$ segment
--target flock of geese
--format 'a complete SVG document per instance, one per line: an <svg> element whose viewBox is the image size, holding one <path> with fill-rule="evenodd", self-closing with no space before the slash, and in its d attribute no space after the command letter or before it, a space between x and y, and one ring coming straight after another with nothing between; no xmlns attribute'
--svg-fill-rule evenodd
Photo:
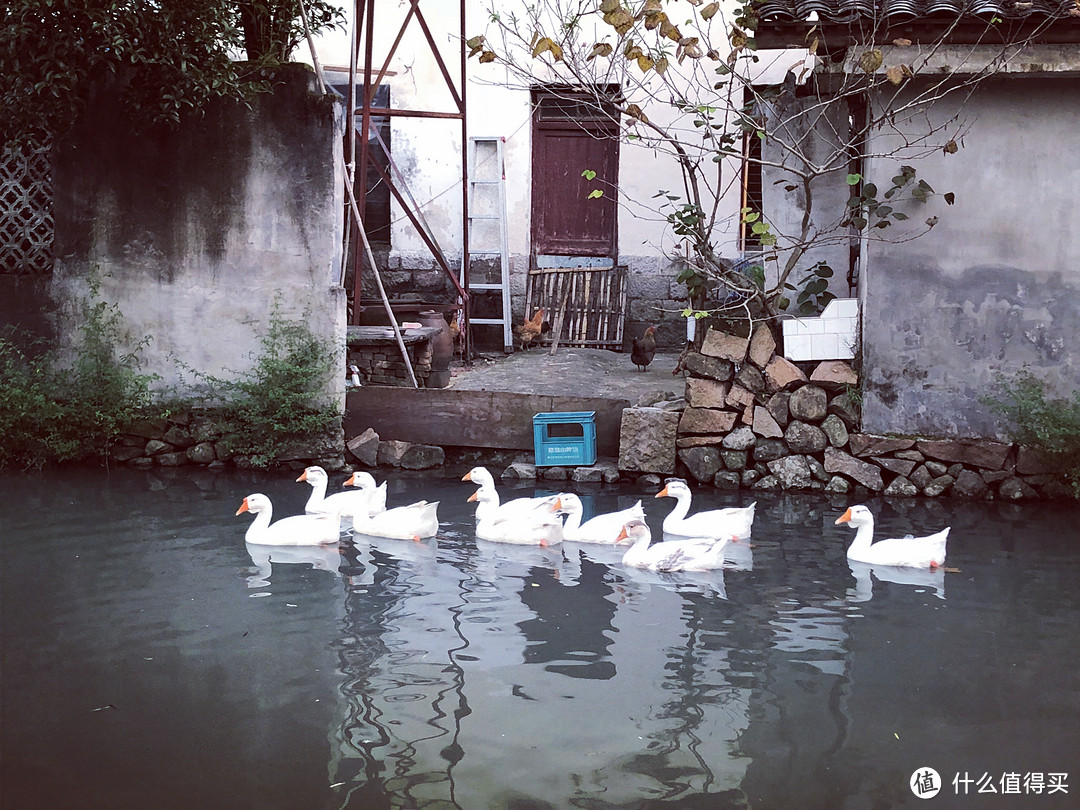
<svg viewBox="0 0 1080 810"><path fill-rule="evenodd" d="M476 503L476 538L493 542L546 547L566 541L629 547L621 560L626 565L660 572L705 571L722 568L727 555L740 545L748 547L756 504L691 513L691 490L683 480L671 479L655 497L674 497L676 505L663 521L664 535L675 538L654 543L640 500L633 506L616 512L599 514L583 522L582 502L575 493L561 493L547 497L517 498L502 503L490 471L476 466L461 479L478 487L467 501ZM338 543L343 529L374 537L417 541L435 536L438 531L437 502L419 501L408 505L386 508L386 481L379 486L368 472L355 472L344 484L346 490L327 496L328 476L320 466L310 466L295 480L308 483L312 489L303 514L272 521L272 503L266 495L257 493L246 496L236 514L251 513L255 516L245 534L246 543L263 546L313 546ZM851 561L876 565L938 570L944 565L949 527L929 536L873 541L874 518L867 506L851 506L835 523L848 523L857 533L846 554Z"/></svg>

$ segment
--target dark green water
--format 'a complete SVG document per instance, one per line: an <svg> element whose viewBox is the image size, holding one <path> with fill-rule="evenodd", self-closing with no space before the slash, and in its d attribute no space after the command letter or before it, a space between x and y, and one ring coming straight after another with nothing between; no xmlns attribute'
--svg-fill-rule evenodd
<svg viewBox="0 0 1080 810"><path fill-rule="evenodd" d="M906 582L893 571L852 571L844 555L851 531L832 524L849 502L818 497L759 496L752 551L735 569L693 578L647 574L623 568L617 554L579 545L531 550L475 541L469 485L454 478L392 478L389 505L437 498L443 526L437 541L348 543L333 551L251 552L242 539L250 517L233 515L245 495L258 490L272 496L278 516L301 512L309 489L288 475L69 471L2 475L0 494L0 805L6 810L286 808L824 808L1074 808L1080 806L1080 674L1080 508L942 501L870 501L882 537L925 533L950 524L949 573ZM642 497L653 531L674 503L631 488L576 486L588 510L611 511ZM944 784L930 801L917 798L908 781L929 766ZM700 490L693 509L746 504L747 495Z"/></svg>

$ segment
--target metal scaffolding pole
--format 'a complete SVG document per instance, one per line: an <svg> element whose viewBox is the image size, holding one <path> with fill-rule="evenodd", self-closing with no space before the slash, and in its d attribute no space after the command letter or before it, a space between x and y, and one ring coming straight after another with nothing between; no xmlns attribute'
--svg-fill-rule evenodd
<svg viewBox="0 0 1080 810"><path fill-rule="evenodd" d="M362 217L365 210L367 176L369 165L376 171L415 228L438 265L451 280L459 297L464 326L465 359L471 356L469 283L469 241L466 91L466 74L467 54L465 48L466 0L459 0L458 41L459 56L456 82L444 60L421 8L421 0L408 0L408 8L383 62L376 73L374 63L374 47L376 40L375 0L355 0L356 38L354 48L358 49L363 41L363 86L358 99L360 107L351 111L350 120L358 113L361 120L359 158L354 175L356 204ZM461 131L461 236L462 252L460 278L454 274L441 249L426 225L426 221L413 196L403 185L403 177L390 160L392 172L388 172L372 160L369 138L373 116L460 120ZM452 110L402 109L374 106L375 92L390 71L390 65L406 33L411 28L419 28L452 99ZM363 283L361 260L366 256L373 263L371 252L356 250L354 254L353 321L358 322ZM387 37L379 35L378 41L387 41Z"/></svg>

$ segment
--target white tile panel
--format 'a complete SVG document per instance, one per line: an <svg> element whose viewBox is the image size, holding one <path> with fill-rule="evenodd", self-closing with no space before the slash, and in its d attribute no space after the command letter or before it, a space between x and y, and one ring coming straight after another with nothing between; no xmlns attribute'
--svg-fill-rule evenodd
<svg viewBox="0 0 1080 810"><path fill-rule="evenodd" d="M854 357L853 349L857 342L858 320L858 303L856 299L836 299L830 303L820 317L783 320L783 331L785 355L789 360L798 361L838 359L850 359Z"/></svg>

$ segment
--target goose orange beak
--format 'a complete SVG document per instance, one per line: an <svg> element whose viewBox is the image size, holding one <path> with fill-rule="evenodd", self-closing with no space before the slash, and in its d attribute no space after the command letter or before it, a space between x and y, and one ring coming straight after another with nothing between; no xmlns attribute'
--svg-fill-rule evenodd
<svg viewBox="0 0 1080 810"><path fill-rule="evenodd" d="M247 498L244 498L243 502L235 514L238 516L243 513L249 511L249 506Z"/></svg>
<svg viewBox="0 0 1080 810"><path fill-rule="evenodd" d="M668 489L666 485L663 489L654 496L656 498L669 496Z"/></svg>
<svg viewBox="0 0 1080 810"><path fill-rule="evenodd" d="M467 503L477 501L478 499L478 492L479 491L475 492L467 499Z"/></svg>
<svg viewBox="0 0 1080 810"><path fill-rule="evenodd" d="M463 476L461 480L464 481L472 481L471 476L471 471L470 471Z"/></svg>
<svg viewBox="0 0 1080 810"><path fill-rule="evenodd" d="M834 524L835 525L846 522L849 522L851 518L851 510L852 509L848 508L843 515L836 520Z"/></svg>
<svg viewBox="0 0 1080 810"><path fill-rule="evenodd" d="M305 469L301 475L296 479L296 482L302 482L307 481L307 470Z"/></svg>
<svg viewBox="0 0 1080 810"><path fill-rule="evenodd" d="M353 474L348 480L344 482L343 486L355 486L355 474Z"/></svg>

